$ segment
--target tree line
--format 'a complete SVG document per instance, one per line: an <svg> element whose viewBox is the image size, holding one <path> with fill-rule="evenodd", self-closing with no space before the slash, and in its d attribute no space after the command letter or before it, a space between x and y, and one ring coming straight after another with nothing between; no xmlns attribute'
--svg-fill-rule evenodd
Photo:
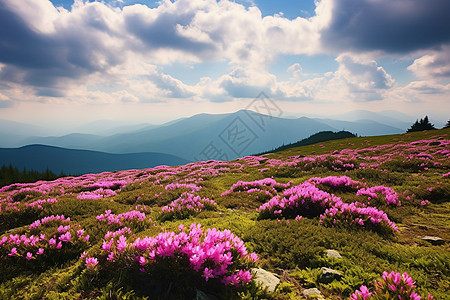
<svg viewBox="0 0 450 300"><path fill-rule="evenodd" d="M429 130L434 130L437 128L429 121L428 116L425 116L423 119L417 120L416 121L407 131L407 132L411 132ZM443 128L450 128L450 120L449 120Z"/></svg>
<svg viewBox="0 0 450 300"><path fill-rule="evenodd" d="M15 183L22 183L35 182L41 180L48 180L46 181L54 180L60 177L64 177L67 175L62 173L58 175L53 172L47 168L46 171L41 172L34 170L27 170L25 167L23 170L19 170L18 168L11 165L8 166L4 165L0 168L0 187L8 185Z"/></svg>

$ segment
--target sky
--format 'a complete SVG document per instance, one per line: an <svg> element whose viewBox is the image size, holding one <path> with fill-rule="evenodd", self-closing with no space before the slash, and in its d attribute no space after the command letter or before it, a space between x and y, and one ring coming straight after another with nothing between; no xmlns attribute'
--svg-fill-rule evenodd
<svg viewBox="0 0 450 300"><path fill-rule="evenodd" d="M450 0L300 0L296 1L244 0L164 0L160 1L128 0L103 1L67 0L0 0L0 119L62 127L103 119L135 123L145 122L156 124L200 113L228 113L247 108L261 92L271 99L286 116L318 115L330 116L355 110L383 111L394 110L419 118L426 114L433 120L444 122L450 118Z"/></svg>

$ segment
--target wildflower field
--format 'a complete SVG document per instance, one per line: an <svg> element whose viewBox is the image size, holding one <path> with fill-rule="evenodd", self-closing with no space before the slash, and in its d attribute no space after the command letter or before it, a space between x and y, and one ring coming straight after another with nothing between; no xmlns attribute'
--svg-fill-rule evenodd
<svg viewBox="0 0 450 300"><path fill-rule="evenodd" d="M450 299L450 129L389 136L351 138L285 150L277 153L246 157L233 161L205 161L176 167L162 166L149 169L101 173L0 187L0 299L302 299L305 289L317 288L325 299ZM281 281L273 292L256 279L255 267L275 273ZM323 280L323 267L336 271L337 276ZM340 257L329 257L328 250L338 251Z"/></svg>

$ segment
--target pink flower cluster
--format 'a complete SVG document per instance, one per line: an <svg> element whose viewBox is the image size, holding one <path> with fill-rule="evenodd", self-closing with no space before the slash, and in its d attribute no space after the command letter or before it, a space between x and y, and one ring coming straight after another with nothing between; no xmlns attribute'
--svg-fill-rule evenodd
<svg viewBox="0 0 450 300"><path fill-rule="evenodd" d="M98 259L93 257L86 257L85 264L85 265L87 268L88 269L93 269L98 263Z"/></svg>
<svg viewBox="0 0 450 300"><path fill-rule="evenodd" d="M123 235L104 242L102 246L103 255L107 255L107 261L112 263L121 262L128 266L136 265L143 272L147 272L151 274L153 266L162 263L166 260L170 260L174 262L189 261L189 267L197 272L206 281L216 278L221 280L222 284L237 286L251 281L253 275L244 267L259 260L255 253L249 254L243 242L229 230L219 231L215 228L209 229L205 233L199 224L191 224L189 232L186 231L183 225L179 225L179 233L171 232L160 233L155 237L141 237L131 242ZM86 259L86 265L89 269L97 264L91 257L89 263ZM180 269L186 265L180 264Z"/></svg>
<svg viewBox="0 0 450 300"><path fill-rule="evenodd" d="M123 235L127 235L132 233L131 229L127 227L123 227L123 228L117 230L113 232L109 231L105 234L104 239L106 240L110 240L111 238L115 238L117 236Z"/></svg>
<svg viewBox="0 0 450 300"><path fill-rule="evenodd" d="M26 207L30 207L33 208L35 207L42 210L43 208L42 204L43 205L48 204L53 204L58 202L59 201L55 198L53 198L44 200L39 199L30 203L24 203L25 208Z"/></svg>
<svg viewBox="0 0 450 300"><path fill-rule="evenodd" d="M318 177L314 177L309 179L310 182L318 184L322 184L333 187L348 187L353 189L357 189L364 185L364 184L358 181L352 180L350 177L346 176L329 176L324 178Z"/></svg>
<svg viewBox="0 0 450 300"><path fill-rule="evenodd" d="M169 183L165 188L165 190L174 190L179 188L183 188L190 189L192 192L197 191L197 192L201 190L203 188L200 186L195 185L197 184L190 183L192 184L180 183Z"/></svg>
<svg viewBox="0 0 450 300"><path fill-rule="evenodd" d="M201 198L200 196L196 196L190 193L185 192L177 199L173 201L167 206L162 207L162 213L170 212L186 210L190 211L199 212L206 206L204 205L212 206L217 205L215 201L211 200L208 198Z"/></svg>
<svg viewBox="0 0 450 300"><path fill-rule="evenodd" d="M264 179L252 181L251 182L239 181L232 185L230 189L222 193L221 196L225 196L233 192L238 191L238 192L245 191L249 193L260 191L264 191L258 188L268 187L270 191L264 190L268 192L270 196L274 195L278 192L276 188L284 189L290 186L291 182L285 184L276 182L273 178L264 178Z"/></svg>
<svg viewBox="0 0 450 300"><path fill-rule="evenodd" d="M283 211L287 210L305 212L313 207L320 207L323 212L335 202L339 201L340 198L319 189L313 184L307 181L299 185L286 189L283 193L283 198L277 195L259 207L259 212L267 212L281 215Z"/></svg>
<svg viewBox="0 0 450 300"><path fill-rule="evenodd" d="M386 204L389 205L394 205L401 206L401 202L398 195L392 188L383 186L384 185L379 185L381 186L376 186L368 188L363 188L357 191L356 196L365 195L369 196L369 201L372 197L374 199L378 198L377 192L381 192L385 197Z"/></svg>
<svg viewBox="0 0 450 300"><path fill-rule="evenodd" d="M372 293L366 286L362 285L359 290L357 290L351 295L350 300L393 299L405 299L420 300L423 298L415 292L415 288L416 288L414 280L406 273L401 274L393 271L390 273L385 272L384 270L381 282L375 281L375 289ZM434 298L433 296L429 294L426 299L430 300Z"/></svg>
<svg viewBox="0 0 450 300"><path fill-rule="evenodd" d="M333 226L337 223L355 224L372 228L378 224L383 224L389 227L394 231L398 231L398 229L394 222L391 221L388 217L383 211L379 210L375 207L367 207L363 204L355 202L349 204L341 201L337 201L331 208L326 209L325 213L320 216L321 222Z"/></svg>
<svg viewBox="0 0 450 300"><path fill-rule="evenodd" d="M122 188L126 186L127 186L128 182L125 180L121 180L105 178L95 182L87 185L88 187L103 188L109 189L114 188Z"/></svg>
<svg viewBox="0 0 450 300"><path fill-rule="evenodd" d="M341 177L331 176L323 178L315 177L301 184L285 190L282 195L276 195L267 202L261 205L259 208L261 218L274 217L278 218L282 217L293 218L297 215L305 215L320 216L321 223L332 226L343 223L350 224L355 224L370 228L377 228L385 226L391 230L395 231L399 230L383 211L379 210L375 207L369 207L358 202L350 203L350 204L343 202L341 198L323 191L316 187L315 183L323 183L335 186L352 186L357 187L360 183L346 176ZM380 190L386 193L386 197L394 195L391 191L398 197L398 196L391 188L381 187L376 187L376 191Z"/></svg>
<svg viewBox="0 0 450 300"><path fill-rule="evenodd" d="M8 236L3 236L0 240L0 258L3 258L4 253L8 253L5 257L23 257L28 260L37 258L33 255L42 255L46 249L48 250L61 249L65 243L70 244L74 244L80 242L87 242L89 239L89 235L85 235L85 230L80 228L79 230L73 229L70 225L64 226L61 225L55 234L51 235L47 235L43 233L29 236L25 234L20 235L18 234L11 234ZM51 238L47 237L51 236Z"/></svg>
<svg viewBox="0 0 450 300"><path fill-rule="evenodd" d="M134 221L135 220L142 222L147 221L145 213L141 212L137 210L133 210L123 213L116 215L111 213L111 210L106 210L105 213L98 216L96 216L96 219L100 221L107 221L109 225L114 224L118 224L119 226L123 226L123 223L130 223ZM153 220L149 219L148 221L150 222Z"/></svg>
<svg viewBox="0 0 450 300"><path fill-rule="evenodd" d="M100 188L91 192L83 192L79 194L78 193L77 199L90 199L94 200L111 197L116 195L117 193L114 191L110 189L106 189Z"/></svg>
<svg viewBox="0 0 450 300"><path fill-rule="evenodd" d="M56 198L47 199L45 200L39 199L35 201L28 203L26 202L14 201L10 194L5 199L0 198L0 214L2 211L2 206L4 206L4 211L6 211L13 210L18 212L22 210L20 209L28 208L44 210L45 206L53 204L57 202L58 202ZM27 199L26 200L32 196L28 195L27 195L25 199ZM14 194L14 190L11 194Z"/></svg>
<svg viewBox="0 0 450 300"><path fill-rule="evenodd" d="M42 225L43 225L48 222L56 221L65 222L70 222L70 218L67 218L63 215L52 215L43 218L39 220L34 221L29 227L31 229L35 229Z"/></svg>

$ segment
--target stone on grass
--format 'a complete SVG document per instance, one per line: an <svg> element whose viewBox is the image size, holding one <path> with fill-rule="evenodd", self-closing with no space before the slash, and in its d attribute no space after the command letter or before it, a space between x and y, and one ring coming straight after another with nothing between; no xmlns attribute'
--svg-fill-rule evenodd
<svg viewBox="0 0 450 300"><path fill-rule="evenodd" d="M328 283L330 283L335 280L339 280L342 278L342 274L338 271L329 268L323 267L321 269L322 273L320 277L319 282L327 284Z"/></svg>
<svg viewBox="0 0 450 300"><path fill-rule="evenodd" d="M266 289L270 292L274 292L277 286L280 282L280 280L275 274L260 268L253 268L252 270L255 274L254 278L256 282L261 284L263 288L268 288Z"/></svg>
<svg viewBox="0 0 450 300"><path fill-rule="evenodd" d="M445 244L445 240L441 238L433 236L424 236L419 238L425 241L429 242L434 245L441 245Z"/></svg>
<svg viewBox="0 0 450 300"><path fill-rule="evenodd" d="M316 288L310 288L308 289L304 289L302 293L305 298L308 299L324 299L322 295L321 294L320 290L319 290Z"/></svg>
<svg viewBox="0 0 450 300"><path fill-rule="evenodd" d="M338 251L329 249L324 251L326 252L326 256L330 258L341 259L342 257Z"/></svg>

